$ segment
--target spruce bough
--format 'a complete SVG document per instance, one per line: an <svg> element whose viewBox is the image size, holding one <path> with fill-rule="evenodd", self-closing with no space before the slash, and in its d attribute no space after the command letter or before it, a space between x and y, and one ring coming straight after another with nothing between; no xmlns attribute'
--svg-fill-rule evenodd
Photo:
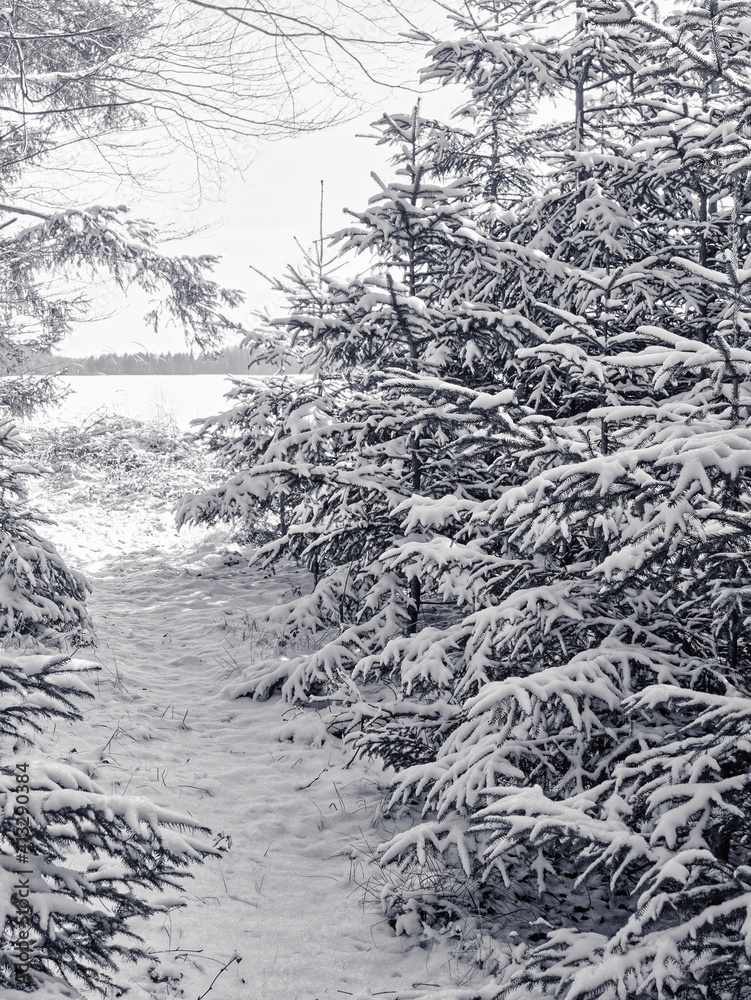
<svg viewBox="0 0 751 1000"><path fill-rule="evenodd" d="M145 957L136 923L164 909L152 892L179 885L187 865L215 852L206 839L207 830L188 817L141 798L107 794L81 770L63 763L26 762L23 751L25 731L41 728L47 719L80 719L75 702L80 697L92 697L85 680L86 673L97 668L94 664L60 655L0 653L0 739L5 746L7 763L0 770L0 985L7 997L42 991L44 996L77 997L82 988L107 993L122 962Z"/></svg>

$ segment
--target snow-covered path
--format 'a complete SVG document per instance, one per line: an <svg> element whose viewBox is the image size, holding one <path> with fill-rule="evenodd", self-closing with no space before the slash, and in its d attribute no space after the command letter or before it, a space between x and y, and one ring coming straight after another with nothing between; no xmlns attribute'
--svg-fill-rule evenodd
<svg viewBox="0 0 751 1000"><path fill-rule="evenodd" d="M52 535L73 563L88 573L94 590L89 603L97 634L97 699L84 707L85 721L56 736L54 751L94 774L106 791L143 795L184 811L209 826L222 847L232 842L222 859L207 861L174 899L184 905L142 931L161 964L154 977L179 976L155 984L144 969L124 974L133 997L201 996L234 953L243 959L223 971L210 994L218 1000L312 1000L324 997L390 995L419 984L444 985L451 981L444 961L392 933L375 907L363 909L357 882L375 878L379 869L350 844L376 845L384 836L377 813L383 792L379 767L351 761L337 741L328 739L314 718L273 701L229 700L222 690L235 673L277 640L258 631L257 613L304 580L291 573L269 579L235 559L217 535L206 543L204 531L177 537L169 513L134 504L123 510L79 509L56 515L60 524Z"/></svg>

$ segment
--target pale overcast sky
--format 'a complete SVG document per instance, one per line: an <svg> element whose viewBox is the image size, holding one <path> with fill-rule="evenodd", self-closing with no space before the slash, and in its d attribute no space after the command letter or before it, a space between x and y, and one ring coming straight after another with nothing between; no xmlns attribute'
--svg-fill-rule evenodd
<svg viewBox="0 0 751 1000"><path fill-rule="evenodd" d="M392 93L384 89L375 108L358 120L324 131L275 142L249 143L236 156L244 163L240 173L228 171L221 193L195 209L197 200L194 190L145 200L136 207L136 215L152 218L160 227L200 231L188 239L165 245L168 252L209 253L223 258L215 276L225 285L244 290L248 301L237 317L247 324L256 308L276 307L265 282L251 269L255 267L269 275L279 275L288 263L301 258L294 237L307 247L318 235L320 180L325 184L324 232L332 232L348 223L342 209L361 210L377 189L370 175L375 170L385 179L394 173L387 165L388 152L369 139L356 136L373 131L368 126L384 112L409 112L417 96L408 92ZM172 328L155 335L141 321L149 303L141 296L130 296L127 302L112 293L99 293L96 312L105 318L80 325L61 347L61 352L75 356L112 352L123 353L145 349L159 353L186 350L182 331ZM421 97L422 113L446 118L459 101L458 93L436 92ZM184 187L179 178L190 172L177 161L168 165L177 186ZM425 60L421 58L415 62L415 82L419 65Z"/></svg>

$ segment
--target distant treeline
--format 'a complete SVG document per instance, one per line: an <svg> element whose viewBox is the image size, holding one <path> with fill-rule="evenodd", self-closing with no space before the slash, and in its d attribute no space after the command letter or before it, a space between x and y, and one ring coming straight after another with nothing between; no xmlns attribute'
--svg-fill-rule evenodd
<svg viewBox="0 0 751 1000"><path fill-rule="evenodd" d="M225 348L219 355L194 355L185 352L161 354L146 352L118 355L111 352L94 357L47 356L44 363L65 367L69 375L209 374L247 374L247 350L238 346ZM38 357L37 363L42 360Z"/></svg>

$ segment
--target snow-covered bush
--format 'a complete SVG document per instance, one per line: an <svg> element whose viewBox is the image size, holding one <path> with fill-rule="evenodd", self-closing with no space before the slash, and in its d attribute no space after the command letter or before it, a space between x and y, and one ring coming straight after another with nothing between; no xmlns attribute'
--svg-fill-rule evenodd
<svg viewBox="0 0 751 1000"><path fill-rule="evenodd" d="M184 875L186 865L214 851L203 837L207 831L192 819L140 798L106 794L84 772L67 765L26 759L23 748L25 728L38 728L46 718L79 718L73 699L91 696L83 677L95 665L61 656L0 653L0 735L5 763L0 769L0 988L6 997L41 991L45 997L78 995L77 990L86 987L106 992L121 961L138 959L142 955L136 920L149 917L163 908L153 891L175 886Z"/></svg>
<svg viewBox="0 0 751 1000"><path fill-rule="evenodd" d="M219 477L220 472L202 444L163 421L146 422L114 415L95 414L81 425L49 426L46 421L24 428L26 454L30 462L44 466L48 471L44 483L51 491L66 489L72 502L89 502L93 495L107 506L149 500L173 502L198 480L208 484Z"/></svg>

